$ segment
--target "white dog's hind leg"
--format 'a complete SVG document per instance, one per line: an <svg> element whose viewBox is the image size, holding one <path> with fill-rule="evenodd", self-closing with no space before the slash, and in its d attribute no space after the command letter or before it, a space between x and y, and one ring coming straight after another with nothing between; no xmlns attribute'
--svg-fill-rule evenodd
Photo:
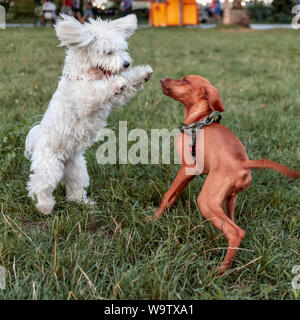
<svg viewBox="0 0 300 320"><path fill-rule="evenodd" d="M34 151L34 148L36 144L36 142L39 136L40 125L38 124L34 126L33 126L29 132L26 138L25 147L25 151L24 155L29 161Z"/></svg>
<svg viewBox="0 0 300 320"><path fill-rule="evenodd" d="M55 204L54 198L52 194L58 184L61 180L63 176L64 167L64 163L58 159L54 156L43 154L34 153L32 157L31 172L27 186L29 192L29 196L34 199L35 197L37 200L37 205L36 203L37 210L44 214L50 214L52 211Z"/></svg>
<svg viewBox="0 0 300 320"><path fill-rule="evenodd" d="M64 177L64 181L66 186L66 195L68 200L78 202L94 204L93 202L88 199L86 193L86 189L89 185L89 177L87 169L85 160L83 154L77 154L68 161L65 167Z"/></svg>

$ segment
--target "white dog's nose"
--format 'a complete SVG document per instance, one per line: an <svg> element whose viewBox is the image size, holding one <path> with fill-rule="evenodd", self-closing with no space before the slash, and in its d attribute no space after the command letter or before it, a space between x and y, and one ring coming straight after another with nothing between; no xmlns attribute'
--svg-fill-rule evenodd
<svg viewBox="0 0 300 320"><path fill-rule="evenodd" d="M125 61L123 65L124 68L128 68L130 66L130 62L126 61Z"/></svg>

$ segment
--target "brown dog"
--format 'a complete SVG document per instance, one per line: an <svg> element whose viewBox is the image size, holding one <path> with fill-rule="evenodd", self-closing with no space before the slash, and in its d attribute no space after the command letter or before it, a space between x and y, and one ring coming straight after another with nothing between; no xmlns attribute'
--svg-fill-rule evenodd
<svg viewBox="0 0 300 320"><path fill-rule="evenodd" d="M234 211L238 193L244 190L251 184L251 168L259 168L274 169L291 178L296 178L300 177L300 171L294 171L280 164L267 160L249 160L245 148L236 136L227 128L227 127L215 122L204 127L204 150L199 138L196 139L195 147L196 157L195 162L190 153L191 135L182 132L176 139L175 146L181 161L181 167L173 183L168 191L164 196L160 207L152 218L157 219L164 211L172 206L182 191L195 176L199 174L208 175L197 201L201 213L204 217L212 222L214 226L223 232L228 242L228 249L225 257L219 268L220 273L231 268L237 249L245 235L245 231L234 223ZM214 111L224 112L223 104L220 99L219 92L204 78L195 75L191 75L180 79L161 79L163 93L168 96L183 103L185 107L184 124L188 125L204 119ZM203 167L199 169L198 159L203 155Z"/></svg>

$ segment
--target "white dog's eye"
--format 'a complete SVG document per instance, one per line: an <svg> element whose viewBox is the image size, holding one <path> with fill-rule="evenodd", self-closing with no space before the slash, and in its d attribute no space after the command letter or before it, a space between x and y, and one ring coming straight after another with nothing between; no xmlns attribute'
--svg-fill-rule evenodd
<svg viewBox="0 0 300 320"><path fill-rule="evenodd" d="M106 51L106 55L113 55L115 53L111 50L107 52Z"/></svg>

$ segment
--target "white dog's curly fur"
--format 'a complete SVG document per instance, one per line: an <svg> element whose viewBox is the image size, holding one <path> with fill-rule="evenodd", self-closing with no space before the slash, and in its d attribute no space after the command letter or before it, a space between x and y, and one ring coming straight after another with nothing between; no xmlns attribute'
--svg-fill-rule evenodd
<svg viewBox="0 0 300 320"><path fill-rule="evenodd" d="M62 45L68 46L62 76L42 121L31 129L26 139L26 147L25 156L31 160L31 172L28 184L29 196L37 200L37 209L44 214L50 214L55 204L53 192L62 179L65 183L68 200L87 203L86 189L89 184L89 178L83 153L96 139L99 130L105 127L107 118L112 108L120 106L127 102L135 93L137 89L142 88L145 82L149 80L152 74L152 68L148 66L138 66L129 69L131 59L127 51L127 45L126 38L135 32L137 25L136 15L130 15L113 21L91 20L83 25L73 18L62 14L55 26L56 33Z"/></svg>

